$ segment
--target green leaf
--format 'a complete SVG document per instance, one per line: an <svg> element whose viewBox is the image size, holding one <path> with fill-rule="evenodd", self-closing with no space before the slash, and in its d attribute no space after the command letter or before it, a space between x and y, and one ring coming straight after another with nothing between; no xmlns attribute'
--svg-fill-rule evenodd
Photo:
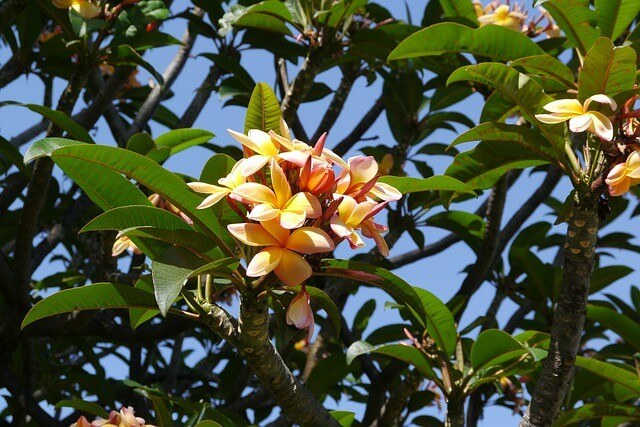
<svg viewBox="0 0 640 427"><path fill-rule="evenodd" d="M484 234L485 227L485 223L482 217L473 213L461 211L450 210L448 211L440 212L432 216L427 219L425 225L444 229L452 232L460 236L469 247L477 253L481 250L481 245Z"/></svg>
<svg viewBox="0 0 640 427"><path fill-rule="evenodd" d="M84 144L83 142L64 138L54 137L39 140L30 146L25 153L24 158L24 163L27 164L38 158L48 156L55 150L62 147L80 145Z"/></svg>
<svg viewBox="0 0 640 427"><path fill-rule="evenodd" d="M640 12L640 2L633 0L595 0L595 11L597 20L602 36L608 37L614 40L622 35Z"/></svg>
<svg viewBox="0 0 640 427"><path fill-rule="evenodd" d="M80 232L84 232L102 230L123 230L136 227L154 227L162 229L175 231L180 230L188 230L195 231L186 222L177 216L165 210L150 206L124 206L112 209L100 215L92 220L83 227Z"/></svg>
<svg viewBox="0 0 640 427"><path fill-rule="evenodd" d="M542 137L538 131L524 126L490 122L483 123L471 129L460 135L453 141L449 147L453 147L465 142L476 141L492 141L501 142L505 145L518 145L534 153L536 158L546 158L550 163L556 159L555 152L546 139Z"/></svg>
<svg viewBox="0 0 640 427"><path fill-rule="evenodd" d="M156 138L155 142L158 147L166 147L170 148L170 155L173 155L188 148L208 142L215 136L213 133L206 130L188 128L190 129L178 129L172 130Z"/></svg>
<svg viewBox="0 0 640 427"><path fill-rule="evenodd" d="M387 59L392 60L438 55L447 52L467 53L489 58L495 61L508 61L536 55L545 55L544 51L528 37L517 31L497 25L489 25L474 29L457 23L441 23L430 26L411 35L404 40L392 51Z"/></svg>
<svg viewBox="0 0 640 427"><path fill-rule="evenodd" d="M636 395L640 395L640 379L636 373L630 370L605 362L595 359L578 356L576 360L575 365L592 373L615 383L618 384Z"/></svg>
<svg viewBox="0 0 640 427"><path fill-rule="evenodd" d="M216 260L208 263L194 270L190 273L189 277L195 277L202 274L210 274L214 276L225 277L229 276L239 265L239 260L236 258L229 257Z"/></svg>
<svg viewBox="0 0 640 427"><path fill-rule="evenodd" d="M600 291L614 282L627 276L635 270L627 266L617 265L608 266L600 267L594 270L591 281L591 285L589 290L590 294L593 294Z"/></svg>
<svg viewBox="0 0 640 427"><path fill-rule="evenodd" d="M150 309L130 308L129 311L130 325L132 330L135 330L137 327L159 314L159 311L156 306L154 309ZM134 288L140 289L146 291L153 297L153 285L151 276L147 275L147 276L142 277L135 283Z"/></svg>
<svg viewBox="0 0 640 427"><path fill-rule="evenodd" d="M24 107L39 114L53 123L57 127L68 133L71 138L88 143L93 143L94 141L86 130L72 119L66 114L60 111L54 110L44 106L36 104L24 104L12 101L4 101L0 103L0 107L9 106L15 106Z"/></svg>
<svg viewBox="0 0 640 427"><path fill-rule="evenodd" d="M351 260L326 259L322 261L320 270L314 274L336 277L341 277L369 284L380 288L384 290L394 297L397 301L406 305L412 310L417 321L423 326L425 325L424 321L427 317L422 303L420 297L414 288L408 284L402 279L389 271L379 267L363 262Z"/></svg>
<svg viewBox="0 0 640 427"><path fill-rule="evenodd" d="M609 308L590 304L587 309L587 317L594 321L598 322L602 325L610 329L620 336L625 342L632 346L637 350L640 351L640 325L632 319Z"/></svg>
<svg viewBox="0 0 640 427"><path fill-rule="evenodd" d="M384 176L379 178L379 182L385 183L394 187L403 194L427 191L438 191L442 190L463 192L467 191L465 184L451 177L443 175L438 175L427 178L402 177L394 176Z"/></svg>
<svg viewBox="0 0 640 427"><path fill-rule="evenodd" d="M529 74L551 77L563 83L569 87L576 87L574 72L566 65L556 58L549 55L535 55L514 60L509 64L513 67L521 67Z"/></svg>
<svg viewBox="0 0 640 427"><path fill-rule="evenodd" d="M444 12L445 18L462 18L473 24L477 27L478 23L477 15L472 0L439 0L441 7Z"/></svg>
<svg viewBox="0 0 640 427"><path fill-rule="evenodd" d="M428 334L434 341L438 347L449 359L454 355L457 342L457 330L455 321L452 313L443 302L430 292L420 288L414 287L420 298L426 313L426 329Z"/></svg>
<svg viewBox="0 0 640 427"><path fill-rule="evenodd" d="M414 367L428 379L433 380L438 378L424 353L412 346L400 344L390 344L379 346L373 346L364 341L356 341L347 349L347 363L351 364L356 357L365 354L374 353L392 357L402 361Z"/></svg>
<svg viewBox="0 0 640 427"><path fill-rule="evenodd" d="M640 412L637 406L631 405L627 405L615 402L598 402L596 403L585 403L579 408L561 413L554 423L552 427L560 427L572 425L582 425L584 421L613 416L620 417L620 421L640 421ZM619 423L614 424L618 425Z"/></svg>
<svg viewBox="0 0 640 427"><path fill-rule="evenodd" d="M130 42L130 46L135 50L140 51L158 47L174 45L182 45L182 42L171 35L156 30L151 32L143 32L136 37Z"/></svg>
<svg viewBox="0 0 640 427"><path fill-rule="evenodd" d="M530 353L523 345L506 332L496 329L492 329L483 332L479 335L471 350L471 364L475 372L480 372L492 368L521 357Z"/></svg>
<svg viewBox="0 0 640 427"><path fill-rule="evenodd" d="M506 65L497 63L483 63L473 66L461 67L449 77L447 84L465 80L472 81L490 86L501 92L512 104L517 106L525 119L536 126L541 134L551 145L558 154L557 158L563 158L564 148L564 127L556 125L551 126L543 124L536 119L535 115L543 110L543 106L554 100L545 94L541 86L529 77Z"/></svg>
<svg viewBox="0 0 640 427"><path fill-rule="evenodd" d="M153 295L143 290L137 289L130 286L108 283L97 283L95 284L59 291L40 301L29 310L21 325L23 329L30 324L38 320L60 314L83 310L93 310L107 308L134 308L153 309L157 307Z"/></svg>
<svg viewBox="0 0 640 427"><path fill-rule="evenodd" d="M267 132L271 130L278 132L280 131L280 125L281 111L279 103L275 94L268 84L264 83L258 83L255 88L251 96L246 114L245 123L245 133L252 129L258 129Z"/></svg>
<svg viewBox="0 0 640 427"><path fill-rule="evenodd" d="M119 148L97 145L82 144L55 149L51 155L52 159L63 168L62 164L68 162L75 165L79 162L85 164L79 168L82 178L86 178L88 174L99 176L107 170L111 170L135 180L153 192L160 194L165 199L182 211L193 221L197 229L206 233L223 252L230 253L227 245L233 245L234 241L225 228L221 226L215 215L209 210L200 210L196 208L204 198L191 191L182 179L163 168L152 160L133 152ZM96 174L96 167L100 167L101 174Z"/></svg>
<svg viewBox="0 0 640 427"><path fill-rule="evenodd" d="M26 166L22 156L18 149L12 145L9 141L4 138L0 136L0 175L7 171L10 167L11 164L17 167L19 171L27 177L31 177L31 172ZM3 159L8 163L5 168L2 164Z"/></svg>
<svg viewBox="0 0 640 427"><path fill-rule="evenodd" d="M137 65L143 68L151 74L161 86L164 86L164 80L162 75L156 71L152 65L143 59L141 55L132 47L123 43L113 48L108 58L108 62L115 65L127 64L132 65Z"/></svg>
<svg viewBox="0 0 640 427"><path fill-rule="evenodd" d="M68 399L62 400L56 403L55 408L72 408L80 412L87 414L94 415L101 418L106 419L108 418L109 414L104 408L97 403L88 401L81 399Z"/></svg>
<svg viewBox="0 0 640 427"><path fill-rule="evenodd" d="M535 6L542 6L549 12L557 24L564 33L573 46L577 48L581 55L585 55L598 37L600 32L591 25L595 22L595 12L589 6L589 0L546 0L537 2Z"/></svg>
<svg viewBox="0 0 640 427"><path fill-rule="evenodd" d="M155 297L161 314L166 316L171 306L178 296L183 287L194 270L203 266L204 262L190 252L176 247L172 247L167 249L164 253L152 261L151 267L154 286Z"/></svg>
<svg viewBox="0 0 640 427"><path fill-rule="evenodd" d="M343 378L349 374L351 370L345 361L345 356L340 353L336 353L321 359L311 372L305 384L305 385L315 396L322 396L330 392Z"/></svg>
<svg viewBox="0 0 640 427"><path fill-rule="evenodd" d="M337 421L341 427L351 427L355 420L355 413L347 411L334 410L329 412L332 417Z"/></svg>
<svg viewBox="0 0 640 427"><path fill-rule="evenodd" d="M291 31L278 17L263 13L246 13L237 20L235 22L234 26L254 28L284 35L292 35Z"/></svg>
<svg viewBox="0 0 640 427"><path fill-rule="evenodd" d="M578 98L582 102L592 95L601 94L612 96L633 89L635 83L636 61L636 52L630 47L615 47L609 39L602 37L597 39L585 57L583 66L580 72L578 80L579 84Z"/></svg>

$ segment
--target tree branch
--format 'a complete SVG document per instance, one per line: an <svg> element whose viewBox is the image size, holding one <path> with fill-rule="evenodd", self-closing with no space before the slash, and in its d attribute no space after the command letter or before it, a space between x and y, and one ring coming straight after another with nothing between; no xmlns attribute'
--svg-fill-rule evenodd
<svg viewBox="0 0 640 427"><path fill-rule="evenodd" d="M4 87L19 77L24 72L30 62L24 58L24 55L20 52L16 52L0 69L0 88Z"/></svg>
<svg viewBox="0 0 640 427"><path fill-rule="evenodd" d="M406 407L412 394L416 392L420 386L423 380L423 376L417 370L413 369L407 376L396 388L391 391L390 396L382 410L382 415L378 424L377 425L384 427L396 427L402 425L401 420L402 413Z"/></svg>
<svg viewBox="0 0 640 427"><path fill-rule="evenodd" d="M544 360L542 371L538 379L533 396L524 418L520 423L521 427L539 427L551 425L559 413L571 380L573 369L583 330L590 284L595 260L595 247L597 242L598 222L597 198L590 194L588 190L580 189L578 193L579 200L575 201L571 209L564 252L563 275L563 288L558 298L551 331L551 339L548 356Z"/></svg>
<svg viewBox="0 0 640 427"><path fill-rule="evenodd" d="M269 337L268 318L268 308L266 300L254 300L243 296L241 301L238 334L238 349L243 354L262 384L291 420L305 426L339 426L336 421L314 396L290 371L273 345Z"/></svg>

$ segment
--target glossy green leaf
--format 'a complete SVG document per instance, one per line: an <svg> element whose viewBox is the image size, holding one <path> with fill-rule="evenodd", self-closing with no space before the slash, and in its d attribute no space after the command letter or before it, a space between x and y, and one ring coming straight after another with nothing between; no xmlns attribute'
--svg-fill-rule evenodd
<svg viewBox="0 0 640 427"><path fill-rule="evenodd" d="M83 142L90 143L94 142L90 135L82 126L77 123L66 114L60 111L54 110L44 106L36 104L24 104L12 101L4 101L0 103L0 107L11 106L15 106L24 107L39 114L50 121L56 126L66 132L72 138Z"/></svg>
<svg viewBox="0 0 640 427"><path fill-rule="evenodd" d="M267 31L285 35L292 35L291 31L280 18L264 13L246 13L234 22L236 26L243 27L254 28Z"/></svg>
<svg viewBox="0 0 640 427"><path fill-rule="evenodd" d="M150 226L138 226L125 229L118 233L118 237L125 236L132 238L134 237L157 240L167 243L173 246L179 246L192 249L205 259L214 259L219 257L219 252L213 241L204 235L199 233L192 229L185 229L171 230ZM150 255L150 259L155 259L155 255Z"/></svg>
<svg viewBox="0 0 640 427"><path fill-rule="evenodd" d="M553 162L556 158L554 150L546 139L541 136L539 132L528 127L508 124L487 122L489 123L483 123L471 129L460 135L451 143L450 148L465 142L476 141L492 141L501 142L505 145L513 144L518 145L527 150L535 153L535 158L546 158L549 162Z"/></svg>
<svg viewBox="0 0 640 427"><path fill-rule="evenodd" d="M355 420L355 413L347 411L333 410L335 411L328 411L331 415L338 423L342 427L351 427Z"/></svg>
<svg viewBox="0 0 640 427"><path fill-rule="evenodd" d="M189 252L176 247L171 247L153 261L151 265L155 296L161 315L166 316L171 306L177 298L193 271L201 267L205 262Z"/></svg>
<svg viewBox="0 0 640 427"><path fill-rule="evenodd" d="M153 309L157 306L152 294L140 289L129 286L109 283L97 283L95 284L59 291L40 301L32 307L25 317L22 323L22 329L37 320L56 315L81 310L93 310L107 308L136 308Z"/></svg>
<svg viewBox="0 0 640 427"><path fill-rule="evenodd" d="M481 245L484 234L485 226L484 219L478 215L473 213L461 211L450 210L448 211L440 212L432 216L427 219L425 225L432 227L438 227L452 232L460 237L474 252L478 253L481 249Z"/></svg>
<svg viewBox="0 0 640 427"><path fill-rule="evenodd" d="M245 123L245 133L252 129L258 129L267 132L271 130L278 132L280 131L280 124L281 112L279 103L275 94L268 84L264 83L258 83L253 91L246 114Z"/></svg>
<svg viewBox="0 0 640 427"><path fill-rule="evenodd" d="M479 335L471 350L471 364L475 372L479 372L494 367L499 366L507 362L511 362L528 354L527 349L519 342L506 332L496 329L492 329L483 332Z"/></svg>
<svg viewBox="0 0 640 427"><path fill-rule="evenodd" d="M346 362L343 354L339 353L335 353L325 357L320 360L311 372L305 384L305 385L315 396L322 396L328 393L352 371Z"/></svg>
<svg viewBox="0 0 640 427"><path fill-rule="evenodd" d="M108 418L108 412L101 406L98 403L89 401L82 399L68 399L62 400L56 403L55 408L72 408L80 412L88 415L92 415L106 419Z"/></svg>
<svg viewBox="0 0 640 427"><path fill-rule="evenodd" d="M575 365L592 373L613 382L618 384L631 392L636 393L636 395L640 395L640 379L636 372L605 362L592 358L578 356L576 360Z"/></svg>
<svg viewBox="0 0 640 427"><path fill-rule="evenodd" d="M173 155L188 148L208 142L215 136L213 133L206 130L188 128L190 129L176 129L168 132L155 138L155 142L158 147L166 147L170 148L170 155Z"/></svg>
<svg viewBox="0 0 640 427"><path fill-rule="evenodd" d="M356 341L347 349L347 363L351 364L356 357L365 354L375 353L392 357L402 361L414 367L428 379L438 379L437 375L430 365L426 355L416 348L408 345L398 344L390 344L379 346L373 346L364 341Z"/></svg>
<svg viewBox="0 0 640 427"><path fill-rule="evenodd" d="M598 402L596 403L585 403L579 408L561 413L554 423L552 427L560 427L574 425L580 425L585 421L614 416L619 417L621 421L640 421L640 411L637 406L631 405L627 405L615 402Z"/></svg>
<svg viewBox="0 0 640 427"><path fill-rule="evenodd" d="M629 317L616 311L606 307L590 304L587 309L587 317L594 321L598 322L602 325L610 329L621 337L625 342L634 347L638 351L640 351L640 325Z"/></svg>
<svg viewBox="0 0 640 427"><path fill-rule="evenodd" d="M584 59L584 64L580 72L578 80L579 84L578 98L582 102L592 95L603 94L611 96L633 89L635 82L636 60L636 52L630 47L615 47L609 39L602 37L596 40Z"/></svg>
<svg viewBox="0 0 640 427"><path fill-rule="evenodd" d="M326 259L322 261L320 270L314 274L339 277L369 284L380 288L386 291L399 302L405 304L413 311L417 321L424 326L424 320L427 316L420 298L416 290L402 279L389 271L367 263L351 260Z"/></svg>
<svg viewBox="0 0 640 427"><path fill-rule="evenodd" d="M173 231L180 230L194 230L186 222L177 216L165 210L150 206L124 206L109 210L95 218L85 225L79 232L84 232L102 230L123 230L138 227L154 227Z"/></svg>
<svg viewBox="0 0 640 427"><path fill-rule="evenodd" d="M478 25L477 15L472 0L439 0L442 9L446 18L461 18L466 20L476 26Z"/></svg>
<svg viewBox="0 0 640 427"><path fill-rule="evenodd" d="M455 321L452 313L443 302L434 295L424 289L414 287L419 296L424 308L426 315L425 321L427 333L434 341L439 349L444 352L448 359L454 355L457 342L457 330Z"/></svg>
<svg viewBox="0 0 640 427"><path fill-rule="evenodd" d="M556 58L549 55L535 55L514 60L509 64L513 67L522 67L526 73L531 74L551 77L563 83L569 87L576 87L574 72L566 65Z"/></svg>
<svg viewBox="0 0 640 427"><path fill-rule="evenodd" d="M379 178L379 182L385 183L394 187L403 194L427 191L439 191L441 190L465 192L466 188L465 184L451 177L443 175L438 175L427 178L402 177L394 176L384 176Z"/></svg>
<svg viewBox="0 0 640 427"><path fill-rule="evenodd" d="M156 307L152 309L134 308L129 308L129 316L131 329L134 330L142 324L159 314L159 310ZM134 286L136 289L140 289L149 293L153 298L153 287L152 278L149 274L137 280Z"/></svg>
<svg viewBox="0 0 640 427"><path fill-rule="evenodd" d="M565 34L567 38L578 51L584 56L600 34L600 31L595 29L593 25L596 19L595 12L589 6L589 0L545 0L536 2L536 6L543 6L551 15L556 23Z"/></svg>
<svg viewBox="0 0 640 427"><path fill-rule="evenodd" d="M621 36L627 29L640 12L640 2L633 0L595 0L595 9L598 26L601 31L601 35L614 40Z"/></svg>
<svg viewBox="0 0 640 427"><path fill-rule="evenodd" d="M496 61L508 61L536 55L545 55L544 51L528 37L521 33L508 28L496 25L489 25L474 29L457 23L440 23L428 27L413 34L400 43L391 53L388 59L393 60L426 56L439 55L446 52L469 53L475 55L489 58Z"/></svg>
<svg viewBox="0 0 640 427"><path fill-rule="evenodd" d="M210 274L214 276L227 277L237 268L239 264L239 259L229 257L216 260L203 265L194 270L190 273L189 277L195 277L202 274Z"/></svg>

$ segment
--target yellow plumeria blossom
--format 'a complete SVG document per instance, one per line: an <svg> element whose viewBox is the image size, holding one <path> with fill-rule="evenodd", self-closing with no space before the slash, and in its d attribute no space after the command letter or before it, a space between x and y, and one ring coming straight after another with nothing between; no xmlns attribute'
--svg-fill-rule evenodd
<svg viewBox="0 0 640 427"><path fill-rule="evenodd" d="M108 419L98 419L92 422L91 426L94 427L155 427L149 424L145 424L145 419L134 416L134 411L132 407L123 408L123 407L120 412L112 411L111 412Z"/></svg>
<svg viewBox="0 0 640 427"><path fill-rule="evenodd" d="M325 231L315 227L302 227L292 232L280 226L279 221L273 220L257 224L251 223L231 224L227 227L230 233L237 239L248 246L265 247L252 258L247 267L247 277L261 277L273 271L280 280L287 286L294 286L302 283L312 275L312 269L309 263L299 254L314 254L330 252L335 246L333 241Z"/></svg>
<svg viewBox="0 0 640 427"><path fill-rule="evenodd" d="M383 183L376 182L378 171L378 164L372 156L355 156L348 159L348 167L337 180L336 194L341 195L348 195L352 197L359 198L361 192L365 192L365 194L385 201L395 201L400 199L402 195L398 190L391 186Z"/></svg>
<svg viewBox="0 0 640 427"><path fill-rule="evenodd" d="M190 188L199 193L210 194L196 207L199 209L204 209L214 205L227 196L232 195L233 190L246 182L246 178L243 174L243 165L244 159L240 159L233 167L230 173L225 177L218 179L219 186L202 182L192 182L187 184Z"/></svg>
<svg viewBox="0 0 640 427"><path fill-rule="evenodd" d="M526 18L525 14L517 10L513 10L507 5L501 5L492 12L478 17L478 20L481 26L488 25L497 25L507 27L515 30L520 31Z"/></svg>
<svg viewBox="0 0 640 427"><path fill-rule="evenodd" d="M308 218L319 218L322 214L322 208L316 196L307 192L300 192L294 195L292 194L291 187L282 169L273 158L270 164L271 181L273 189L259 183L249 182L241 185L233 190L234 194L244 200L255 204L247 216L248 219L261 222L277 219L282 227L286 229L300 228Z"/></svg>
<svg viewBox="0 0 640 427"><path fill-rule="evenodd" d="M244 159L242 167L242 175L247 176L253 175L268 163L270 159L277 158L280 151L280 144L276 141L267 133L261 130L254 129L250 130L247 135L229 129L228 131L235 139L252 152L251 156Z"/></svg>
<svg viewBox="0 0 640 427"><path fill-rule="evenodd" d="M52 4L56 7L62 9L67 9L72 8L85 19L90 19L94 18L99 15L100 11L99 6L95 3L89 0L52 0Z"/></svg>
<svg viewBox="0 0 640 427"><path fill-rule="evenodd" d="M591 103L595 102L608 105L614 112L617 108L617 103L610 97L603 94L598 94L590 97L582 104L576 99L563 99L554 101L547 104L543 108L552 114L537 114L535 117L543 123L550 124L554 124L569 121L569 129L573 132L581 132L588 131L596 135L603 140L610 141L613 137L613 126L611 120L603 114L597 111L589 109Z"/></svg>
<svg viewBox="0 0 640 427"><path fill-rule="evenodd" d="M359 203L353 198L348 196L343 196L336 213L331 220L331 230L338 236L344 238L348 241L352 249L362 248L366 245L355 231L363 226L360 224L365 220L377 203L370 201L366 201Z"/></svg>
<svg viewBox="0 0 640 427"><path fill-rule="evenodd" d="M280 143L281 146L289 151L280 153L279 158L286 160L302 168L306 162L308 157L312 156L314 168L319 163L323 163L334 164L344 169L348 168L348 164L339 156L329 149L323 147L326 140L327 134L326 133L321 136L314 147L296 139L291 140L278 134L270 130L270 136Z"/></svg>
<svg viewBox="0 0 640 427"><path fill-rule="evenodd" d="M629 191L630 187L639 183L640 183L640 151L635 151L629 155L626 161L613 167L609 173L605 181L608 186L610 196L619 196Z"/></svg>

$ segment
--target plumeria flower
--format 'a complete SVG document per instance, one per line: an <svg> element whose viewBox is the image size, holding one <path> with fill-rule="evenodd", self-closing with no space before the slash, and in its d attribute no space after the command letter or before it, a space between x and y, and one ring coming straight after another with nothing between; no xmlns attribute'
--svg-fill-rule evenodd
<svg viewBox="0 0 640 427"><path fill-rule="evenodd" d="M83 416L81 416L76 422L70 425L70 427L91 427L91 423Z"/></svg>
<svg viewBox="0 0 640 427"><path fill-rule="evenodd" d="M526 15L518 10L513 10L507 5L501 5L495 9L493 13L485 14L477 18L481 26L488 25L497 25L507 27L515 30L520 31L526 18Z"/></svg>
<svg viewBox="0 0 640 427"><path fill-rule="evenodd" d="M139 417L135 417L133 408L129 407L125 408L123 407L120 412L112 411L111 412L108 419L98 419L91 424L92 427L155 427L145 423L144 419Z"/></svg>
<svg viewBox="0 0 640 427"><path fill-rule="evenodd" d="M236 239L249 246L265 248L256 254L248 264L246 274L250 277L261 277L273 271L280 280L287 286L294 286L300 284L309 278L312 274L311 265L299 254L314 254L330 252L335 248L334 243L327 233L316 227L302 227L292 232L280 226L279 221L272 220L258 224L250 223L232 224L227 227L229 231Z"/></svg>
<svg viewBox="0 0 640 427"><path fill-rule="evenodd" d="M370 238L374 240L379 251L381 255L386 257L389 256L389 248L387 243L381 233L388 231L388 227L377 223L376 224L371 215L370 217L365 220L361 223L361 231L364 237Z"/></svg>
<svg viewBox="0 0 640 427"><path fill-rule="evenodd" d="M611 120L603 114L597 111L588 109L592 101L599 103L609 105L612 111L617 110L617 103L610 97L603 94L596 94L586 99L582 105L577 99L563 99L554 101L547 104L543 108L552 114L537 114L535 117L543 123L550 124L555 124L569 121L569 129L573 132L581 132L588 131L595 134L600 138L607 141L613 140L613 126Z"/></svg>
<svg viewBox="0 0 640 427"><path fill-rule="evenodd" d="M307 191L317 195L322 194L333 189L335 185L335 174L332 167L326 164L317 164L313 166L312 158L310 156L304 165L300 170L299 186L302 191Z"/></svg>
<svg viewBox="0 0 640 427"><path fill-rule="evenodd" d="M355 230L362 228L362 222L368 217L371 212L378 204L372 201L366 201L359 203L351 197L347 196L343 196L336 213L331 219L330 224L332 231L338 236L346 239L349 243L352 249L362 248L366 245Z"/></svg>
<svg viewBox="0 0 640 427"><path fill-rule="evenodd" d="M99 15L100 11L99 6L95 3L89 0L52 0L53 5L58 8L63 9L67 9L71 8L79 14L85 19L90 19L94 18Z"/></svg>
<svg viewBox="0 0 640 427"><path fill-rule="evenodd" d="M291 163L301 167L306 163L308 158L312 157L314 165L319 163L330 164L334 164L344 169L348 168L348 164L339 156L329 149L324 147L327 135L326 133L321 136L313 147L301 141L295 139L293 140L283 137L270 130L271 137L277 140L282 146L289 151L280 153L279 158L289 161Z"/></svg>
<svg viewBox="0 0 640 427"><path fill-rule="evenodd" d="M613 167L609 173L605 181L609 188L609 194L612 196L619 196L629 191L630 187L639 183L640 183L640 151L637 150L630 154L626 161Z"/></svg>
<svg viewBox="0 0 640 427"><path fill-rule="evenodd" d="M301 227L307 218L319 218L322 214L322 208L317 198L310 193L302 192L293 195L290 186L282 169L273 158L270 165L271 178L273 190L264 185L252 182L246 183L234 188L234 194L245 200L256 204L246 217L256 221L266 221L278 219L281 226L287 229L292 229Z"/></svg>
<svg viewBox="0 0 640 427"><path fill-rule="evenodd" d="M249 176L254 174L267 164L273 158L277 158L280 151L280 144L276 141L267 133L261 130L254 129L250 130L247 135L228 129L228 132L239 142L246 148L250 150L253 154L245 159L242 166L242 175Z"/></svg>
<svg viewBox="0 0 640 427"><path fill-rule="evenodd" d="M196 207L199 209L204 209L214 205L227 196L232 196L232 192L238 187L246 182L246 178L243 174L243 165L244 159L240 159L233 167L230 173L225 177L218 180L219 186L202 182L192 182L187 184L191 189L199 193L210 194Z"/></svg>
<svg viewBox="0 0 640 427"><path fill-rule="evenodd" d="M372 156L355 156L348 159L348 167L339 178L337 184L336 193L340 195L348 195L354 197L366 189L366 194L380 199L386 201L392 201L399 200L402 195L398 190L391 186L383 183L376 182L378 173L378 164Z"/></svg>
<svg viewBox="0 0 640 427"><path fill-rule="evenodd" d="M302 284L301 290L292 300L286 312L286 320L287 324L292 325L299 329L308 329L307 341L312 337L314 328L314 316L310 304L310 296L304 284Z"/></svg>
<svg viewBox="0 0 640 427"><path fill-rule="evenodd" d="M142 253L133 241L127 236L121 236L116 239L112 248L112 256L116 257L123 253L123 252L128 251L138 255Z"/></svg>

